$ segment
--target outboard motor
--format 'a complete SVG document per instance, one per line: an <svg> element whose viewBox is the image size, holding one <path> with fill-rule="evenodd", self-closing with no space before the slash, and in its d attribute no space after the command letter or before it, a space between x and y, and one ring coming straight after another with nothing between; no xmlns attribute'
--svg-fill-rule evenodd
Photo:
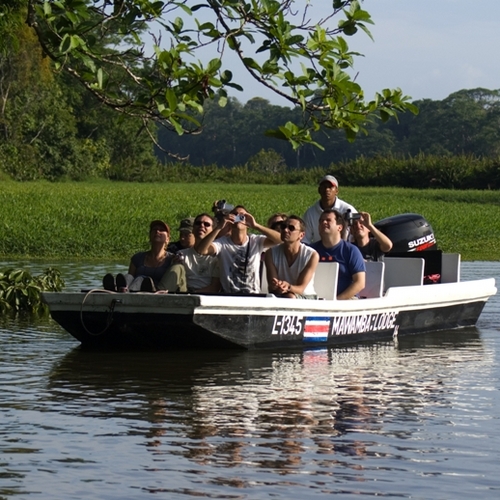
<svg viewBox="0 0 500 500"><path fill-rule="evenodd" d="M379 221L373 224L393 242L393 248L387 255L404 252L418 252L426 250L437 250L437 244L432 227L423 216L413 213L409 213L392 216Z"/></svg>
<svg viewBox="0 0 500 500"><path fill-rule="evenodd" d="M390 238L393 243L393 248L385 257L408 257L423 258L425 261L424 272L424 284L440 283L441 274L442 252L438 249L436 240L433 229L423 216L413 213L407 213L393 216L381 220L374 224L380 231Z"/></svg>

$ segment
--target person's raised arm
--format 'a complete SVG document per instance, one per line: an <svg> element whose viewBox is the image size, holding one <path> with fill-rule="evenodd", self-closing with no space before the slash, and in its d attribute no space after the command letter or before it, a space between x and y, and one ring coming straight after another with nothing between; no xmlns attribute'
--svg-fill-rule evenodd
<svg viewBox="0 0 500 500"><path fill-rule="evenodd" d="M370 214L366 212L360 212L362 217L361 221L374 237L378 243L381 251L385 253L389 252L392 249L393 245L392 241L384 234L373 225Z"/></svg>
<svg viewBox="0 0 500 500"><path fill-rule="evenodd" d="M267 237L264 241L264 248L269 248L278 244L281 243L281 234L277 231L257 223L254 217L250 213L246 212L245 215L245 223L249 228L254 229L262 234Z"/></svg>
<svg viewBox="0 0 500 500"><path fill-rule="evenodd" d="M215 249L212 244L217 237L221 231L226 225L230 223L229 218L226 217L222 218L215 218L215 226L211 232L207 234L204 238L199 241L195 243L194 248L196 252L202 255L211 255L215 254Z"/></svg>

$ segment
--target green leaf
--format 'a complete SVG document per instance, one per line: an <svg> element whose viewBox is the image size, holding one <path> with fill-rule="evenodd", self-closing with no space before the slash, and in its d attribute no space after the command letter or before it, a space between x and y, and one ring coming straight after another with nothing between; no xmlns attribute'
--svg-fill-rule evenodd
<svg viewBox="0 0 500 500"><path fill-rule="evenodd" d="M223 85L225 85L231 81L233 76L231 71L227 70L225 70L221 75L221 81Z"/></svg>
<svg viewBox="0 0 500 500"><path fill-rule="evenodd" d="M102 68L99 68L96 75L97 76L97 80L99 89L102 89L103 87L103 73Z"/></svg>
<svg viewBox="0 0 500 500"><path fill-rule="evenodd" d="M68 53L71 48L71 39L70 35L66 34L62 39L60 44L59 49L62 53Z"/></svg>
<svg viewBox="0 0 500 500"><path fill-rule="evenodd" d="M213 59L208 63L207 68L207 72L212 73L212 74L216 72L220 69L222 63L219 57L218 59Z"/></svg>
<svg viewBox="0 0 500 500"><path fill-rule="evenodd" d="M169 106L170 111L175 111L177 108L177 97L173 89L169 87L166 91L165 96Z"/></svg>
<svg viewBox="0 0 500 500"><path fill-rule="evenodd" d="M243 62L248 68L258 70L256 71L261 71L261 68L259 64L253 58L245 57L247 58L243 58Z"/></svg>
<svg viewBox="0 0 500 500"><path fill-rule="evenodd" d="M265 136L281 140L288 140L287 134L286 136L281 129L270 129L265 131Z"/></svg>
<svg viewBox="0 0 500 500"><path fill-rule="evenodd" d="M170 116L169 121L173 126L178 135L182 135L184 134L184 130L179 122L172 117L171 118Z"/></svg>

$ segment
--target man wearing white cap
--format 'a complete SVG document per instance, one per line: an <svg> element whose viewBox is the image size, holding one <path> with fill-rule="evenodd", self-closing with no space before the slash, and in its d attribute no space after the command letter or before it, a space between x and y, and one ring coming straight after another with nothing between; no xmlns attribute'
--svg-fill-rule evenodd
<svg viewBox="0 0 500 500"><path fill-rule="evenodd" d="M306 243L312 243L321 239L318 228L319 219L323 211L329 209L334 209L343 215L349 211L356 214L357 210L353 206L345 202L337 197L338 191L338 183L336 178L331 175L326 175L319 181L318 192L321 198L315 204L308 208L303 217L306 227L306 233L303 241Z"/></svg>

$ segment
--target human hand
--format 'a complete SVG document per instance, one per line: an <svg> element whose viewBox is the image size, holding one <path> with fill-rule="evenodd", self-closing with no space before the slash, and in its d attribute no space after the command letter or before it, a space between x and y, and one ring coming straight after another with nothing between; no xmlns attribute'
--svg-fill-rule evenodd
<svg viewBox="0 0 500 500"><path fill-rule="evenodd" d="M256 224L257 224L254 217L249 213L247 212L246 211L244 215L245 217L245 223L248 227L253 228L255 228Z"/></svg>
<svg viewBox="0 0 500 500"><path fill-rule="evenodd" d="M182 254L178 253L176 253L173 257L173 263L183 263L184 261L184 256Z"/></svg>
<svg viewBox="0 0 500 500"><path fill-rule="evenodd" d="M290 284L288 282L274 278L273 278L271 282L271 286L272 290L278 292L279 294L283 294L288 293L290 288Z"/></svg>
<svg viewBox="0 0 500 500"><path fill-rule="evenodd" d="M371 217L369 213L367 212L360 212L361 216L361 222L367 227L371 226L372 224Z"/></svg>

